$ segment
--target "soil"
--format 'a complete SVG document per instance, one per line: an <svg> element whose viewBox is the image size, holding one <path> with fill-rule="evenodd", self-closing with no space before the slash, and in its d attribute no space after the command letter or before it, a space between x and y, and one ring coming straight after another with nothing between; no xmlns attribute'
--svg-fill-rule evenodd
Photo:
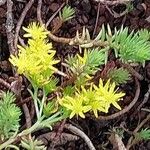
<svg viewBox="0 0 150 150"><path fill-rule="evenodd" d="M75 17L64 24L54 34L60 37L69 37L71 38L75 36L77 30L82 31L83 26L89 29L91 37L94 37L98 34L103 24L107 25L108 23L112 29L117 28L119 29L123 24L124 27L128 26L130 31L144 28L150 30L150 0L134 0L133 4L133 8L121 16L121 15L126 9L125 5L120 4L108 5L109 9L114 11L117 17L108 10L104 4L99 5L99 15L96 30L95 29L96 19L98 8L98 3L94 0L71 0L67 2L71 7L75 9ZM146 66L144 67L140 66L136 68L140 73L140 74L144 76L144 80L140 81L140 88L141 86L140 96L137 102L132 109L123 115L115 119L106 121L102 120L96 120L89 116L85 119L76 118L71 120L72 121L66 120L76 126L86 133L87 135L93 143L97 150L105 149L109 150L113 149L113 145L111 143L108 139L110 136L109 131L116 127L121 128L123 124L123 127L132 132L144 118L145 119L148 114L148 112L140 110L137 110L138 106L142 103L145 94L148 90L148 86L150 81L150 62L146 62ZM6 4L0 6L0 77L9 83L13 82L16 79L13 75L12 68L8 60L10 54L9 49L6 31L6 15L7 9ZM45 24L48 20L57 10L62 4L64 0L43 0L42 7L42 19ZM64 44L59 43L52 41L54 46L57 51L57 57L59 57L63 60L70 54L76 54L78 51L78 47L75 47ZM80 137L78 141L67 142L63 145L56 146L56 149L61 150L88 150L86 143ZM13 7L13 13L14 29L22 12L28 1L29 0L15 0ZM134 96L136 89L135 83L131 81L128 84L121 87L123 90L127 92L127 96L122 104L123 107L130 104ZM22 26L27 26L29 22L37 20L36 14L37 12L37 2L34 3L27 14L23 22ZM150 141L142 141L130 149L137 150L150 150ZM27 87L25 80L23 84L22 99L29 97L29 93L27 91ZM123 143L126 145L131 135L124 131ZM48 30L53 30L56 24L56 16L48 26ZM146 109L150 109L150 99L141 107ZM150 128L150 123L149 121L144 124L143 128ZM0 90L4 91L8 89L4 86L0 84ZM38 136L46 132L45 130L37 133L34 135ZM27 101L27 104L31 110L31 101ZM117 111L113 109L109 112L111 114ZM24 125L25 121L22 116L22 126ZM19 34L22 38L22 29ZM51 143L49 140L49 145Z"/></svg>

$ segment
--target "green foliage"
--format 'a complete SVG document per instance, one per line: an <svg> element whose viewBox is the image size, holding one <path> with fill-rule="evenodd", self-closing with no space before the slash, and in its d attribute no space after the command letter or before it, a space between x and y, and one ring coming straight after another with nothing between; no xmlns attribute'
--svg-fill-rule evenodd
<svg viewBox="0 0 150 150"><path fill-rule="evenodd" d="M140 34L136 33L135 34L133 30L131 33L129 33L128 28L123 28L123 26L120 30L116 30L113 36L112 37L113 41L111 45L115 50L116 56L118 56L118 53L120 57L123 62L136 62L143 63L147 60L149 60L150 56L150 42L146 40L149 38L143 38L143 32L146 32L146 30L140 31Z"/></svg>
<svg viewBox="0 0 150 150"><path fill-rule="evenodd" d="M113 33L109 25L108 24L106 29L104 26L105 25L103 25L99 33L96 37L95 39L91 40L88 29L83 28L83 31L81 37L80 35L77 31L77 34L76 32L75 43L77 43L82 47L86 48L90 48L94 46L99 47L104 47L101 50L105 52L105 64L106 64L108 56L108 51L112 49L114 50L116 58L120 57L119 58L124 62L127 63L132 62L143 63L150 58L150 40L149 42L150 37L150 33L148 30L144 29L137 32L134 31L130 32L129 31L128 27L125 27L125 29L122 25L121 29L117 30L116 27Z"/></svg>
<svg viewBox="0 0 150 150"><path fill-rule="evenodd" d="M92 49L94 50L87 51L87 55L85 50L83 60L86 58L85 67L85 69L84 67L86 73L90 75L91 74L93 75L98 70L100 65L104 64L104 53L100 51L97 49ZM82 58L80 57L79 57L80 59Z"/></svg>
<svg viewBox="0 0 150 150"><path fill-rule="evenodd" d="M150 140L150 129L146 128L144 129L143 129L139 132L135 134L135 139L140 140Z"/></svg>
<svg viewBox="0 0 150 150"><path fill-rule="evenodd" d="M67 96L73 96L73 93L74 95L76 88L75 90L75 86L69 86L71 85L67 86L63 89L63 95L65 96L69 95Z"/></svg>
<svg viewBox="0 0 150 150"><path fill-rule="evenodd" d="M50 101L46 104L44 104L43 113L46 117L48 117L52 114L56 112L57 112L58 108L58 103L53 100L54 101Z"/></svg>
<svg viewBox="0 0 150 150"><path fill-rule="evenodd" d="M3 93L3 97L4 98L0 99L0 139L3 140L8 138L14 135L18 130L20 126L19 124L21 113L20 108L19 108L14 104L15 100L15 98L13 94L9 92L5 92L7 93Z"/></svg>
<svg viewBox="0 0 150 150"><path fill-rule="evenodd" d="M20 150L19 147L13 144L9 144L11 145L7 145L5 148L5 150L12 150L10 149L15 150Z"/></svg>
<svg viewBox="0 0 150 150"><path fill-rule="evenodd" d="M131 2L129 1L126 5L127 13L132 11L134 8L132 0Z"/></svg>
<svg viewBox="0 0 150 150"><path fill-rule="evenodd" d="M114 68L109 71L107 77L108 75L108 79L109 78L118 85L120 84L124 84L128 82L127 81L130 79L130 75L128 71L122 67L120 68L116 69L118 68Z"/></svg>
<svg viewBox="0 0 150 150"><path fill-rule="evenodd" d="M150 40L150 32L146 29L142 29L138 31L139 36L142 40L145 39L146 41Z"/></svg>
<svg viewBox="0 0 150 150"><path fill-rule="evenodd" d="M65 118L64 117L62 114L62 112L59 112L58 110L58 112L54 114L47 118L44 117L46 116L40 116L36 122L31 127L26 129L19 133L14 135L12 138L10 138L5 142L0 145L0 149L2 149L8 147L8 143L12 148L12 145L10 145L18 139L18 138L27 136L28 135L34 132L35 131L36 131L43 128L48 128L52 129L52 125L57 122ZM29 143L29 144L33 144L35 142L31 141L28 141L32 143ZM40 143L36 141L35 143L37 143L35 144ZM28 143L26 140L25 143L27 143L28 145ZM42 145L37 145L40 146Z"/></svg>
<svg viewBox="0 0 150 150"><path fill-rule="evenodd" d="M63 22L67 21L71 19L75 16L75 10L69 6L67 5L61 10L63 11L59 13L59 15L61 19Z"/></svg>
<svg viewBox="0 0 150 150"><path fill-rule="evenodd" d="M99 49L87 50L85 48L84 52L83 57L78 54L76 56L72 57L68 57L68 60L67 58L66 62L68 66L68 70L70 71L70 74L72 74L76 76L77 77L76 84L77 85L79 86L85 84L90 78L91 80L91 76L95 74L95 72L99 70L99 66L103 64L104 64L104 53L98 50Z"/></svg>
<svg viewBox="0 0 150 150"><path fill-rule="evenodd" d="M25 138L22 138L21 143L22 148L25 148L27 150L44 150L48 149L44 146L42 141L38 140L33 137L29 139Z"/></svg>
<svg viewBox="0 0 150 150"><path fill-rule="evenodd" d="M59 80L57 79L59 78L56 78L52 76L52 77L49 78L47 83L43 85L44 90L46 94L46 95L51 92L56 90L57 86L56 86Z"/></svg>

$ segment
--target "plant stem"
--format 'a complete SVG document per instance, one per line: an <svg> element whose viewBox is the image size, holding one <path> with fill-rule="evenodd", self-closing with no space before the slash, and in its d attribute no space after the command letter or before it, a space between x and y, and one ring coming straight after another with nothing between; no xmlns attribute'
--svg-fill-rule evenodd
<svg viewBox="0 0 150 150"><path fill-rule="evenodd" d="M40 117L38 105L37 100L38 97L37 96L38 89L36 88L34 88L34 93L33 98L36 112L37 119L41 118Z"/></svg>
<svg viewBox="0 0 150 150"><path fill-rule="evenodd" d="M34 125L27 129L22 131L22 132L18 134L18 137L25 136L23 135L28 135L28 134L33 132L34 131L38 128L39 128L42 121L43 120L38 120Z"/></svg>
<svg viewBox="0 0 150 150"><path fill-rule="evenodd" d="M30 133L31 133L39 127L40 127L41 121L43 120L40 120L38 121L30 128L23 131L16 136L12 138L11 138L2 144L0 146L0 150L1 150L12 143L17 140L17 138L27 135Z"/></svg>
<svg viewBox="0 0 150 150"><path fill-rule="evenodd" d="M46 118L44 116L40 117L34 125L27 129L22 131L22 132L18 134L14 137L11 138L2 144L0 146L0 150L11 144L17 140L19 138L29 134L33 132L38 129L39 129L44 126L47 127L53 124L53 123L61 120L65 118L62 116L58 117L56 117L60 115L60 112L58 112L56 113L50 117L45 120L42 119Z"/></svg>
<svg viewBox="0 0 150 150"><path fill-rule="evenodd" d="M18 138L16 137L17 138L12 138L8 140L4 143L0 145L0 150L1 150L12 143Z"/></svg>
<svg viewBox="0 0 150 150"><path fill-rule="evenodd" d="M46 100L46 97L44 89L43 88L43 93L42 102L40 106L39 116L42 116L43 109L45 100Z"/></svg>

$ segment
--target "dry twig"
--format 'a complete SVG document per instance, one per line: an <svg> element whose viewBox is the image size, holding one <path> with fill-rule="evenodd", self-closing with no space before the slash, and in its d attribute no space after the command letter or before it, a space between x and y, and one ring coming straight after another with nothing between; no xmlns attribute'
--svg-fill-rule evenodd
<svg viewBox="0 0 150 150"><path fill-rule="evenodd" d="M24 112L26 112L25 117L26 115L26 123L22 126L20 130L23 131L25 128L30 127L30 123L32 126L32 121L34 117L35 113L35 109L34 102L33 103L32 97L28 97L32 99L29 99L32 100L30 104L31 104L30 111L31 112L28 112L29 110L28 106L27 108L28 110ZM17 104L18 106L22 106L22 108L25 104L26 105L25 108L27 106L26 101L25 103L23 99L22 101L21 101L18 103Z"/></svg>
<svg viewBox="0 0 150 150"><path fill-rule="evenodd" d="M35 108L33 100L32 100L30 104L31 104L30 110L30 114L31 120L32 120L33 120L35 113ZM32 121L31 121L31 122L32 122Z"/></svg>
<svg viewBox="0 0 150 150"><path fill-rule="evenodd" d="M24 112L26 123L26 127L29 128L31 127L32 123L31 122L31 118L29 110L26 103L22 105L22 107ZM20 100L22 103L22 98Z"/></svg>
<svg viewBox="0 0 150 150"><path fill-rule="evenodd" d="M106 5L111 5L122 4L127 3L133 0L94 0L96 1Z"/></svg>
<svg viewBox="0 0 150 150"><path fill-rule="evenodd" d="M11 85L7 82L1 78L0 79L0 84L1 84L7 88L7 89L11 89Z"/></svg>
<svg viewBox="0 0 150 150"><path fill-rule="evenodd" d="M51 143L51 147L53 150L55 146L59 144L57 144L60 140L60 138L64 128L66 121L66 119L64 119L60 124L58 130L55 135Z"/></svg>
<svg viewBox="0 0 150 150"><path fill-rule="evenodd" d="M42 2L42 0L38 0L37 13L37 18L41 25L43 24L42 18L41 15Z"/></svg>
<svg viewBox="0 0 150 150"><path fill-rule="evenodd" d="M61 43L68 44L73 40L75 39L73 38L68 38L58 37L54 35L49 31L49 34L48 34L51 39L56 42Z"/></svg>
<svg viewBox="0 0 150 150"><path fill-rule="evenodd" d="M66 133L62 133L59 138L59 141L57 141L57 145L63 145L68 142L71 141L75 141L79 139L79 137L78 136ZM44 144L44 145L48 145L51 140L52 142L56 134L56 132L48 132L50 133L46 133L41 135L37 137L37 139L42 141Z"/></svg>
<svg viewBox="0 0 150 150"><path fill-rule="evenodd" d="M46 29L57 14L58 14L60 10L64 7L65 3L62 3L62 4L58 9L48 20L45 26L46 26Z"/></svg>
<svg viewBox="0 0 150 150"><path fill-rule="evenodd" d="M65 44L74 45L80 45L82 48L82 46L87 44L89 45L90 43L90 46L87 47L95 47L99 46L100 47L104 47L108 45L109 43L106 41L97 40L95 41L96 40L91 40L89 41L80 39L80 37L78 31L77 32L75 37L74 38L70 38L58 37L51 33L53 32L49 31L48 30L48 35L50 39L56 42ZM38 6L38 21L42 24L40 25L44 25L44 24L41 17L41 8L42 7ZM65 77L69 77L66 74L62 73L59 71L60 72L56 72L56 73ZM39 5L41 5L41 1L42 0L38 0L40 1L38 4ZM83 28L83 31L86 32L86 30L87 29Z"/></svg>
<svg viewBox="0 0 150 150"><path fill-rule="evenodd" d="M42 22L41 11L42 0L40 0L38 1L37 14L37 18L41 25L44 25L43 20ZM58 70L57 69L55 73L67 78L68 78L70 77L66 74ZM51 34L50 31L49 34ZM52 33L52 35L53 35L53 34Z"/></svg>
<svg viewBox="0 0 150 150"><path fill-rule="evenodd" d="M106 8L109 12L114 18L118 18L123 16L128 13L128 10L127 9L121 13L116 13L116 12L112 10L106 5L105 8L106 6Z"/></svg>
<svg viewBox="0 0 150 150"><path fill-rule="evenodd" d="M150 95L150 83L148 86L148 90L146 94L144 95L144 99L138 107L137 110L139 111L142 107L148 100Z"/></svg>
<svg viewBox="0 0 150 150"><path fill-rule="evenodd" d="M18 41L19 39L20 44L24 47L26 46L23 39L19 36Z"/></svg>
<svg viewBox="0 0 150 150"><path fill-rule="evenodd" d="M18 106L20 106L26 103L27 103L32 100L32 97L31 96L26 98L20 102L17 103Z"/></svg>
<svg viewBox="0 0 150 150"><path fill-rule="evenodd" d="M65 44L74 45L80 45L82 48L82 45L90 44L88 47L88 48L93 47L97 47L97 46L101 47L105 47L109 44L108 41L103 41L99 40L97 41L93 40L89 41L88 42L83 40L84 41L79 41L81 40L77 38L80 38L76 36L74 38L70 38L58 37L53 34L49 31L49 33L48 34L51 39L56 42Z"/></svg>
<svg viewBox="0 0 150 150"><path fill-rule="evenodd" d="M31 7L34 2L34 0L30 0L26 5L17 23L15 33L14 46L17 52L17 46L18 42L19 34L20 29L26 15L28 11Z"/></svg>
<svg viewBox="0 0 150 150"><path fill-rule="evenodd" d="M15 54L15 48L13 43L14 39L14 35L12 29L13 31L14 26L13 19L12 10L13 4L12 0L7 0L7 14L6 27L7 39L10 52L10 54Z"/></svg>
<svg viewBox="0 0 150 150"><path fill-rule="evenodd" d="M116 150L128 150L126 149L121 137L116 133L112 132L110 138L109 136L109 140L113 146L113 149Z"/></svg>
<svg viewBox="0 0 150 150"><path fill-rule="evenodd" d="M0 0L0 6L5 4L6 2L6 0Z"/></svg>
<svg viewBox="0 0 150 150"><path fill-rule="evenodd" d="M94 39L94 35L95 35L98 23L99 16L100 12L100 3L98 3L98 7L96 19L95 25L93 33L93 36L92 36Z"/></svg>
<svg viewBox="0 0 150 150"><path fill-rule="evenodd" d="M65 124L65 128L72 132L73 133L79 136L84 139L84 140L88 146L90 150L96 150L93 144L87 135L82 131L76 127L70 124Z"/></svg>

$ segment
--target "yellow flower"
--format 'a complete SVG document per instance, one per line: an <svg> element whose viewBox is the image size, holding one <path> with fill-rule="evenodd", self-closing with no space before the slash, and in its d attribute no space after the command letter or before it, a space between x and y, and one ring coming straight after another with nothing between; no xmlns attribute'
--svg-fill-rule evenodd
<svg viewBox="0 0 150 150"><path fill-rule="evenodd" d="M98 87L92 83L90 84L88 88L86 88L83 86L81 86L81 89L76 88L76 92L75 92L74 96L70 97L71 96L65 96L61 99L59 99L59 101L60 105L66 108L71 112L70 114L70 118L71 118L75 115L85 118L84 112L85 113L89 111L93 111L94 114L97 119L98 115L98 112L103 112L108 113L108 109L110 108L111 104L115 106L116 108L121 109L121 108L117 103L125 94L121 92L119 93L118 94L116 89L115 91L115 83L110 84L110 80L109 79L105 85L103 85L102 79L100 79L99 86L100 87Z"/></svg>
<svg viewBox="0 0 150 150"><path fill-rule="evenodd" d="M59 99L60 106L61 105L65 107L72 112L70 114L70 120L73 116L77 115L77 117L80 116L81 118L85 118L84 112L85 113L87 112L92 108L88 105L84 105L84 98L80 95L79 95L76 93L75 97L66 96L61 99Z"/></svg>
<svg viewBox="0 0 150 150"><path fill-rule="evenodd" d="M98 88L95 84L94 87L95 91L96 89L96 93L99 97L101 104L104 108L105 111L103 112L108 113L108 109L109 109L111 104L115 106L117 109L121 110L121 108L118 104L117 102L126 94L121 92L119 93L117 93L117 89L115 90L116 85L114 84L116 83L112 83L111 85L110 80L110 79L107 81L105 85L103 85L103 83L102 79L100 79L99 86Z"/></svg>
<svg viewBox="0 0 150 150"><path fill-rule="evenodd" d="M45 31L44 26L40 26L40 25L34 22L33 21L26 29L24 26L24 29L27 33L23 36L27 37L31 37L30 38L28 41L28 45L27 45L24 47L23 47L19 45L18 44L19 52L18 56L15 56L11 55L9 60L13 65L17 67L18 70L17 70L19 74L23 74L25 76L36 86L40 87L47 86L47 83L48 85L50 80L49 80L53 73L57 71L57 70L53 65L57 64L59 61L54 59L54 54L55 56L56 51L52 50L52 44L48 42L46 38L48 33Z"/></svg>
<svg viewBox="0 0 150 150"><path fill-rule="evenodd" d="M90 88L89 89L85 89L85 87L81 86L82 91L78 94L80 94L84 96L85 97L84 100L86 102L83 102L87 105L91 106L91 110L92 110L96 118L98 117L98 111L104 112L104 108L99 98L99 95L97 95L95 90L93 89L93 85L95 84L91 83L90 86Z"/></svg>
<svg viewBox="0 0 150 150"><path fill-rule="evenodd" d="M37 39L42 38L43 39L47 37L48 32L45 31L44 25L42 26L39 24L35 22L31 23L27 28L25 27L22 28L28 33L24 34L24 37L29 37L27 38L32 37L33 39Z"/></svg>
<svg viewBox="0 0 150 150"><path fill-rule="evenodd" d="M94 100L90 102L89 105L91 106L91 110L92 110L96 118L98 117L98 110L100 112L104 112L105 110L103 107L103 106L100 101L101 100Z"/></svg>
<svg viewBox="0 0 150 150"><path fill-rule="evenodd" d="M82 58L78 53L77 55L78 59L78 63L82 66L82 65L85 66L88 58L88 54L86 48L84 51L84 56Z"/></svg>

